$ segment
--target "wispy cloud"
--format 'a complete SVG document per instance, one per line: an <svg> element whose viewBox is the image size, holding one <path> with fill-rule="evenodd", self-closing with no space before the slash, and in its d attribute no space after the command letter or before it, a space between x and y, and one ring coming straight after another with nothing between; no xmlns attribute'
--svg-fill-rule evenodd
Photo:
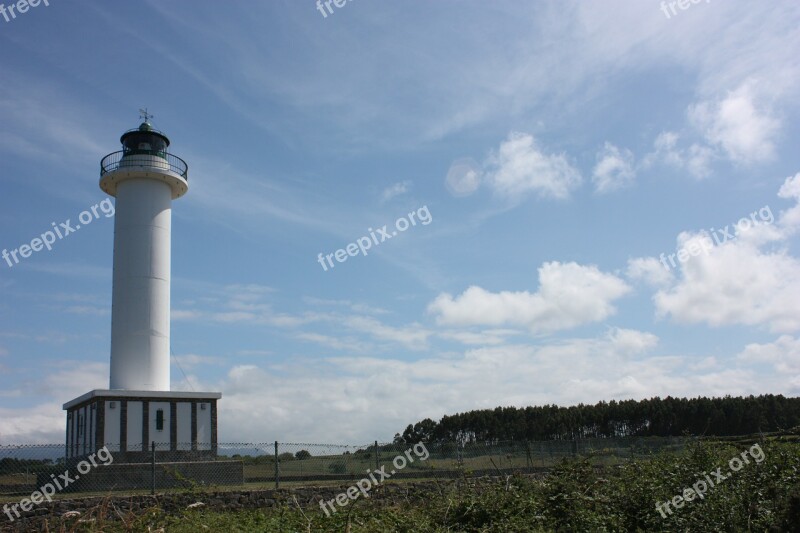
<svg viewBox="0 0 800 533"><path fill-rule="evenodd" d="M412 183L409 179L404 181L395 183L384 190L381 195L381 201L386 202L398 196L404 195L410 190Z"/></svg>
<svg viewBox="0 0 800 533"><path fill-rule="evenodd" d="M634 167L634 157L631 151L626 149L621 150L613 144L606 142L603 149L597 156L597 162L593 171L592 180L595 185L595 190L599 193L606 193L632 185L635 179L636 175Z"/></svg>

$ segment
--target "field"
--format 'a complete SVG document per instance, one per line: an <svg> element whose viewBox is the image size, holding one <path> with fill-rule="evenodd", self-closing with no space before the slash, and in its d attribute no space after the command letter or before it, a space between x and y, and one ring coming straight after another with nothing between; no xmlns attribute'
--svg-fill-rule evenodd
<svg viewBox="0 0 800 533"><path fill-rule="evenodd" d="M551 469L565 458L584 456L595 466L610 466L626 462L637 457L646 457L656 452L679 453L691 439L681 438L638 438L588 439L577 441L555 441L470 444L460 447L450 444L432 445L416 449L404 444L391 444L359 448L352 446L281 444L277 458L279 487L320 486L352 481L364 477L367 471L385 467L386 472L394 471L393 461L407 453L412 460L391 477L390 481L451 479L465 476L502 475L514 473L540 473ZM0 460L0 503L13 502L37 489L37 472L63 471L63 446L37 446L33 447L8 447L0 452L5 458ZM175 492L190 487L203 490L249 490L276 487L276 457L272 445L221 445L218 461L241 461L244 475L244 486L216 483L214 474L208 482L186 479L186 483L172 488L160 488L159 492ZM150 492L150 485L144 482L139 488L117 489L116 494L146 494ZM82 495L102 495L105 488L82 488ZM54 498L74 498L77 492L57 493ZM32 458L44 455L51 457L47 463ZM167 464L156 468L168 469Z"/></svg>
<svg viewBox="0 0 800 533"><path fill-rule="evenodd" d="M502 443L490 445L471 445L457 452L452 445L439 447L431 446L425 459L409 463L403 470L400 477L429 478L460 477L464 471L475 473L509 473L520 470L539 471L551 469L563 459L579 455L587 457L593 465L604 466L614 465L661 451L676 453L682 450L691 439L677 438L625 438L621 439L587 439L580 441L561 441ZM391 469L392 459L404 453L408 447L403 445L381 446L376 456L374 449L352 453L326 453L324 447L319 450L311 448L314 453L303 460L297 460L291 452L281 453L280 458L280 480L284 482L333 479L361 478L368 469L375 469L383 465ZM243 460L245 479L249 481L273 481L275 477L275 462L272 455L237 455L232 458ZM300 450L300 446L296 445L291 449L295 453Z"/></svg>
<svg viewBox="0 0 800 533"><path fill-rule="evenodd" d="M112 523L106 520L107 509L97 509L95 516L79 524L76 519L49 521L49 531L104 532L140 531L191 532L201 531L326 532L407 532L411 533L549 531L791 531L800 523L800 447L794 442L759 442L757 450L752 444L697 441L689 445L680 453L666 451L603 468L593 465L588 458L562 459L548 474L538 477L511 475L482 489L463 485L457 490L445 490L437 494L411 492L404 502L386 506L374 499L361 499L327 518L318 508L303 508L290 502L276 509L212 512L200 509L171 512L156 508L135 516L118 516ZM698 488L694 498L658 512L657 504L672 500L692 487ZM698 480L706 480L715 471L727 474L727 478L706 489L700 499Z"/></svg>

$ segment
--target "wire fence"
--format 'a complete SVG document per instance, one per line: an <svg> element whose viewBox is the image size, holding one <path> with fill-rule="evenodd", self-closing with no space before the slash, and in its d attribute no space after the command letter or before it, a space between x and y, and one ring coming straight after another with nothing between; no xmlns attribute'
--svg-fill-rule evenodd
<svg viewBox="0 0 800 533"><path fill-rule="evenodd" d="M90 453L73 454L62 445L0 445L0 501L38 494L45 500L78 494L142 493L270 488L281 488L338 484L370 476L381 482L412 480L451 479L467 476L506 475L514 473L533 474L547 471L565 458L583 456L598 466L610 466L658 452L681 452L690 438L674 437L670 438L634 438L482 443L374 443L360 446L268 442L264 443L220 443L213 446L181 445L165 450L154 443L150 450L124 450L118 445L109 444Z"/></svg>

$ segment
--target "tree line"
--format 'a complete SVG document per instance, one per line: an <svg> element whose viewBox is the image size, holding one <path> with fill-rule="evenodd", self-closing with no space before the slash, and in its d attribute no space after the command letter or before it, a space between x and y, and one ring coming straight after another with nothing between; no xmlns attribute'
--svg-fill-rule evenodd
<svg viewBox="0 0 800 533"><path fill-rule="evenodd" d="M730 436L789 429L800 425L800 399L771 394L758 396L710 398L705 397L689 398L658 397L642 400L602 401L594 405L561 406L499 407L444 416L438 423L428 418L414 424L409 424L403 433L395 434L395 442L408 444L445 442L486 443L520 440L571 440L585 438L599 438L645 436L678 436L685 435Z"/></svg>

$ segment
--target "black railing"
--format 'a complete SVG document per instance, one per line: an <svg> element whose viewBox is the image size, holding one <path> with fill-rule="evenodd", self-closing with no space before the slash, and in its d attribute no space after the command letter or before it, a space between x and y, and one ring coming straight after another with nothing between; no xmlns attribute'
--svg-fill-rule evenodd
<svg viewBox="0 0 800 533"><path fill-rule="evenodd" d="M101 162L101 176L127 166L152 166L169 170L188 180L188 166L186 162L178 157L163 151L141 150L134 151L120 151L112 153L103 158ZM157 157L163 160L163 167L159 161L157 165L151 162L143 161L140 163L136 161L135 157L140 155Z"/></svg>

